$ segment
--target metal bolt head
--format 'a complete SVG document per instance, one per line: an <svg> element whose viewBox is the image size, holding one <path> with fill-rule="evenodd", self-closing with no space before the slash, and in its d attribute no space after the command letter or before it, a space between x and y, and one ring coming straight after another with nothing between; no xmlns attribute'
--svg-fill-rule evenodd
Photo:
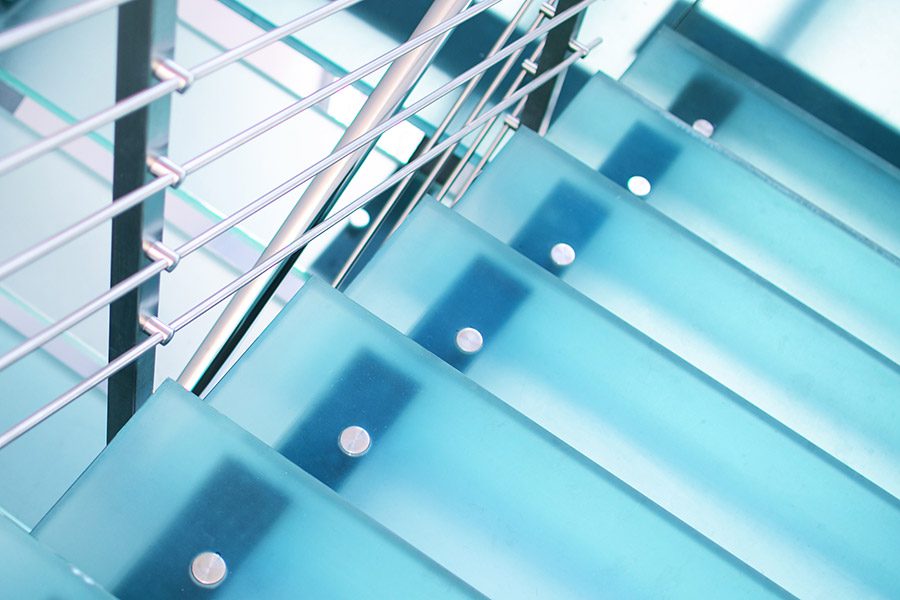
<svg viewBox="0 0 900 600"><path fill-rule="evenodd" d="M356 458L367 453L371 446L371 438L368 432L364 428L354 425L345 428L340 434L338 440L338 444L342 452L348 456Z"/></svg>
<svg viewBox="0 0 900 600"><path fill-rule="evenodd" d="M550 257L552 262L558 267L563 267L571 265L574 261L576 257L575 249L567 243L561 242L553 246L550 251Z"/></svg>
<svg viewBox="0 0 900 600"><path fill-rule="evenodd" d="M693 129L702 135L708 138L712 136L714 132L715 128L713 124L707 120L701 118L694 121L692 125Z"/></svg>
<svg viewBox="0 0 900 600"><path fill-rule="evenodd" d="M215 587L221 583L225 578L227 574L227 566L224 560L219 554L210 551L206 551L197 555L192 561L190 567L190 574L195 583L203 587Z"/></svg>
<svg viewBox="0 0 900 600"><path fill-rule="evenodd" d="M477 329L470 327L465 327L457 332L455 342L459 350L466 354L474 354L481 350L483 346L483 339L482 335Z"/></svg>
<svg viewBox="0 0 900 600"><path fill-rule="evenodd" d="M628 190L636 196L643 197L649 194L651 190L651 183L645 177L638 175L628 178L627 185Z"/></svg>

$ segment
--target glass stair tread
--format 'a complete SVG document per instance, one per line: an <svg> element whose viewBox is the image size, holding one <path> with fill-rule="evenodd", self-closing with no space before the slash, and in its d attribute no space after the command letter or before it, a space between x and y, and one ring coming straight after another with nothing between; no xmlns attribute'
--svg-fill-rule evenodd
<svg viewBox="0 0 900 600"><path fill-rule="evenodd" d="M702 119L713 126L712 139L896 255L900 255L900 172L894 167L744 75L675 32L664 28L653 36L620 81L690 125Z"/></svg>
<svg viewBox="0 0 900 600"><path fill-rule="evenodd" d="M627 190L629 180L646 203L825 317L849 330L897 363L900 352L895 336L884 333L883 325L898 322L900 307L893 301L900 286L900 260L882 248L860 238L754 168L616 82L597 74L562 114L546 138ZM597 117L599 108L616 118Z"/></svg>
<svg viewBox="0 0 900 600"><path fill-rule="evenodd" d="M900 499L900 416L894 408L900 391L900 368L852 337L651 208L625 190L528 130L519 130L456 207L463 216L535 262L651 338L893 494ZM564 242L574 249L575 262L561 267L550 258L554 245ZM894 347L900 347L900 313L893 322L875 323ZM896 293L900 294L900 277L896 278Z"/></svg>
<svg viewBox="0 0 900 600"><path fill-rule="evenodd" d="M751 596L773 594L765 580L542 429L316 278L310 280L208 396L210 404L341 494L349 501L490 598L588 598L601 589L611 596L650 596L693 597L727 589L730 595ZM343 429L356 426L368 432L365 455L349 457L339 446Z"/></svg>
<svg viewBox="0 0 900 600"><path fill-rule="evenodd" d="M295 598L299 596L341 598L429 597L450 598L475 596L473 590L341 500L337 495L173 382L165 382L35 529L37 539L78 565L119 598L197 598L212 595L218 598ZM207 552L217 553L225 563L225 576L214 592L195 584L191 570L196 558ZM213 585L219 578L203 579Z"/></svg>
<svg viewBox="0 0 900 600"><path fill-rule="evenodd" d="M458 215L434 202L425 202L405 223L346 290L349 296L619 478L788 591L803 596L842 591L851 595L881 593L896 594L898 583L894 574L900 566L889 550L900 531L898 502L744 401ZM457 330L470 326L482 332L483 346L476 354L463 355L452 342Z"/></svg>
<svg viewBox="0 0 900 600"><path fill-rule="evenodd" d="M50 600L64 598L68 600L100 600L113 598L76 567L68 564L37 541L12 521L0 514L0 566L0 595L6 598L13 598L39 600Z"/></svg>

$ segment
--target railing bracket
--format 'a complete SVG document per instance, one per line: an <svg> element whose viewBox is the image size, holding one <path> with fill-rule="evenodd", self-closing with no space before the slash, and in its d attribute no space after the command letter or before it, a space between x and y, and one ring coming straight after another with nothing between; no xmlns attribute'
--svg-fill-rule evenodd
<svg viewBox="0 0 900 600"><path fill-rule="evenodd" d="M158 318L154 316L142 315L140 318L140 325L144 332L151 336L157 334L161 334L163 338L159 345L165 345L171 340L174 335L175 331L172 327L164 323Z"/></svg>
<svg viewBox="0 0 900 600"><path fill-rule="evenodd" d="M587 55L590 51L588 47L575 39L571 39L569 43L569 48L574 52L579 54L583 57Z"/></svg>
<svg viewBox="0 0 900 600"><path fill-rule="evenodd" d="M167 157L163 156L155 156L151 155L147 157L147 166L151 173L159 177L167 175L173 175L176 179L170 186L176 189L187 176L187 171L182 167Z"/></svg>
<svg viewBox="0 0 900 600"><path fill-rule="evenodd" d="M164 245L163 243L157 240L145 240L143 244L143 249L146 255L154 262L162 259L166 264L165 271L172 272L179 262L181 257L178 253Z"/></svg>
<svg viewBox="0 0 900 600"><path fill-rule="evenodd" d="M167 58L158 58L153 61L152 66L152 72L155 77L161 81L167 81L173 79L177 80L179 84L177 90L180 93L184 93L191 85L194 81L194 75L192 71Z"/></svg>

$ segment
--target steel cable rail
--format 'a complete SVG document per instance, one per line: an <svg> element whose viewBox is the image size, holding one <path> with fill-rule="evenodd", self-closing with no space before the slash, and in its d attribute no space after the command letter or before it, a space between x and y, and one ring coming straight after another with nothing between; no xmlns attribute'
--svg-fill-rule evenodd
<svg viewBox="0 0 900 600"><path fill-rule="evenodd" d="M499 103L480 117L402 168L366 193L354 200L265 261L251 269L173 320L167 325L155 318L148 319L142 324L149 335L147 339L115 359L86 379L0 435L0 448L5 447L106 379L158 345L167 343L174 334L210 310L256 278L273 268L286 258L373 200L380 194L482 125L514 104L578 60L585 56L599 44L600 39L581 46L583 50L568 57Z"/></svg>
<svg viewBox="0 0 900 600"><path fill-rule="evenodd" d="M318 22L363 0L335 0L328 4L222 53L195 66L191 69L187 69L167 59L155 62L154 72L161 81L91 116L10 154L0 158L0 176L29 162L73 140L144 107L175 91L184 92L193 82L209 75L233 63L286 37Z"/></svg>
<svg viewBox="0 0 900 600"><path fill-rule="evenodd" d="M15 27L0 33L0 53L56 30L78 22L107 10L132 1L133 0L90 0Z"/></svg>
<svg viewBox="0 0 900 600"><path fill-rule="evenodd" d="M284 122L339 92L398 58L434 39L468 19L480 13L503 0L483 0L467 10L395 48L336 80L307 97L290 105L178 166L164 158L158 158L151 168L157 178L132 191L75 223L27 249L0 263L0 279L4 278L96 227L136 206L141 202L170 186L180 185L186 176L211 163Z"/></svg>
<svg viewBox="0 0 900 600"><path fill-rule="evenodd" d="M120 282L96 298L26 340L0 357L0 370L9 366L106 306L139 286L164 270L173 270L180 259L201 248L214 239L357 150L373 141L380 135L441 98L454 89L482 73L508 56L567 20L597 0L583 0L487 59L477 64L355 140L302 171L290 179L183 244L173 251L166 249L157 243L155 248L163 248L163 258L148 252L154 261ZM164 177L153 182L160 186ZM448 146L440 145L443 150Z"/></svg>

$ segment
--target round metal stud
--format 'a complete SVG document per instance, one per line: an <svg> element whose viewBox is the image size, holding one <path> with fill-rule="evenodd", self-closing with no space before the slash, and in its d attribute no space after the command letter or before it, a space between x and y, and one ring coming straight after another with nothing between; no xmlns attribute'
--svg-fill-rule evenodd
<svg viewBox="0 0 900 600"><path fill-rule="evenodd" d="M221 583L225 578L227 574L227 566L224 560L219 554L210 551L206 551L197 555L192 561L190 567L190 574L195 583L203 587L215 587Z"/></svg>
<svg viewBox="0 0 900 600"><path fill-rule="evenodd" d="M466 354L474 354L481 350L483 346L483 339L482 335L477 329L470 327L465 327L457 332L456 338L455 342L459 350Z"/></svg>
<svg viewBox="0 0 900 600"><path fill-rule="evenodd" d="M351 457L358 457L367 453L371 446L371 438L368 432L364 428L354 425L345 428L341 433L338 440L338 444L342 452Z"/></svg>
<svg viewBox="0 0 900 600"><path fill-rule="evenodd" d="M636 196L643 197L649 194L652 187L650 182L645 177L637 175L628 179L627 184L628 190Z"/></svg>
<svg viewBox="0 0 900 600"><path fill-rule="evenodd" d="M361 229L367 227L371 220L370 214L363 207L350 214L349 221L350 226L357 229Z"/></svg>
<svg viewBox="0 0 900 600"><path fill-rule="evenodd" d="M693 129L698 132L702 135L708 138L712 136L715 130L715 128L713 124L707 120L701 118L694 121L692 125Z"/></svg>
<svg viewBox="0 0 900 600"><path fill-rule="evenodd" d="M551 248L550 255L551 260L556 266L561 267L569 266L575 261L576 255L574 248L568 244L563 242L561 242L556 244Z"/></svg>

